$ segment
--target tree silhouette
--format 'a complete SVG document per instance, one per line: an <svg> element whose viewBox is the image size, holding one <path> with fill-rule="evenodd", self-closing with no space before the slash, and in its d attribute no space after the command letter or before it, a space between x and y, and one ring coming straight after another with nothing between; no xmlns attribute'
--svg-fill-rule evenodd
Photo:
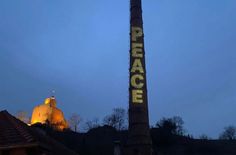
<svg viewBox="0 0 236 155"><path fill-rule="evenodd" d="M97 118L92 119L94 120L87 120L84 124L84 129L88 131L88 130L99 127L100 126L99 121L99 119Z"/></svg>
<svg viewBox="0 0 236 155"><path fill-rule="evenodd" d="M80 116L78 114L74 113L69 117L69 121L68 119L70 128L76 132L77 132L78 125L80 124L81 120Z"/></svg>
<svg viewBox="0 0 236 155"><path fill-rule="evenodd" d="M156 123L156 127L160 128L160 129L165 131L166 132L173 134L179 135L183 135L185 131L184 130L183 128L184 122L181 117L177 116L175 116L171 118L163 118L158 122Z"/></svg>
<svg viewBox="0 0 236 155"><path fill-rule="evenodd" d="M16 118L27 124L31 123L30 122L30 118L28 117L28 113L25 111L24 111L21 110L17 112L15 116L16 116Z"/></svg>
<svg viewBox="0 0 236 155"><path fill-rule="evenodd" d="M235 140L236 138L236 127L231 125L226 127L225 127L223 132L220 134L219 139L226 140Z"/></svg>
<svg viewBox="0 0 236 155"><path fill-rule="evenodd" d="M111 126L117 129L118 130L122 130L126 128L126 124L127 116L126 110L122 108L114 108L113 111L113 113L104 117L103 122L106 126L107 125Z"/></svg>
<svg viewBox="0 0 236 155"><path fill-rule="evenodd" d="M203 140L207 140L212 139L205 134L203 134L199 136L199 139Z"/></svg>
<svg viewBox="0 0 236 155"><path fill-rule="evenodd" d="M183 127L184 123L183 119L179 116L174 116L172 119L172 120L175 124L176 125L176 129L175 134L179 135L183 135L185 132L184 128Z"/></svg>

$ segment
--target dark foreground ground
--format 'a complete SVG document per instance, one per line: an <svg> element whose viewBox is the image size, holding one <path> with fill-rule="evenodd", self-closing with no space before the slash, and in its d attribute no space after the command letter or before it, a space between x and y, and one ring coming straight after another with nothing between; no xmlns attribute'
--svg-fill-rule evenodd
<svg viewBox="0 0 236 155"><path fill-rule="evenodd" d="M232 140L203 140L195 139L185 136L179 136L167 133L161 131L157 128L151 129L151 133L153 144L153 154L156 155L236 155L236 141ZM86 133L78 133L70 131L58 132L46 127L39 127L44 131L50 136L62 143L69 148L73 150L81 155L113 155L114 150L115 142L120 141L121 152L124 146L127 135L127 131L117 131L113 128L108 126L104 126L92 129Z"/></svg>

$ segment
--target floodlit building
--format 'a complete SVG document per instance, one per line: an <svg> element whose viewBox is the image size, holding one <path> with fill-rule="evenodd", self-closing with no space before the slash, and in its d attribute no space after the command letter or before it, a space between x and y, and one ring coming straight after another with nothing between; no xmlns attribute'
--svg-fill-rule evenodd
<svg viewBox="0 0 236 155"><path fill-rule="evenodd" d="M34 108L31 119L31 124L41 123L42 124L49 124L53 126L54 127L59 130L63 130L67 128L68 128L68 124L64 117L64 115L62 111L56 107L57 103L56 104L56 100L54 96L53 96L49 98L46 98L44 103L39 105Z"/></svg>

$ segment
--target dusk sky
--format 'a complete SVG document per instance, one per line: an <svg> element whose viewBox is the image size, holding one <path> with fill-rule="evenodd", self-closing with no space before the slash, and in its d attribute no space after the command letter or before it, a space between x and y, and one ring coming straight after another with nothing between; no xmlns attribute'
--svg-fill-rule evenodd
<svg viewBox="0 0 236 155"><path fill-rule="evenodd" d="M76 112L86 121L97 117L101 120L116 107L128 108L129 30L129 0L0 0L0 111L5 109L14 114L21 109L31 114L33 107L44 102L45 98L50 96L53 89L59 106L67 117ZM148 89L150 125L153 125L163 117L181 116L185 122L185 130L196 137L202 134L206 134L216 139L225 126L236 124L236 0L143 0L143 11Z"/></svg>

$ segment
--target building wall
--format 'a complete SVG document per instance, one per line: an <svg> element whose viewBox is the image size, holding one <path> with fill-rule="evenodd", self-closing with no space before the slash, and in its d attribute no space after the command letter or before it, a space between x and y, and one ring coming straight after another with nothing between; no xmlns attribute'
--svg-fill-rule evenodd
<svg viewBox="0 0 236 155"><path fill-rule="evenodd" d="M66 128L68 128L68 124L64 117L63 112L59 109L55 107L50 105L51 104L41 104L43 105L36 106L33 111L31 119L31 124L40 123L45 124L47 120L49 123L55 126L60 130L62 130Z"/></svg>
<svg viewBox="0 0 236 155"><path fill-rule="evenodd" d="M43 105L36 106L33 111L31 119L31 124L40 123L44 124L44 122L45 124L47 120L50 121L51 121L52 109L53 108L49 106L51 105L41 104Z"/></svg>

